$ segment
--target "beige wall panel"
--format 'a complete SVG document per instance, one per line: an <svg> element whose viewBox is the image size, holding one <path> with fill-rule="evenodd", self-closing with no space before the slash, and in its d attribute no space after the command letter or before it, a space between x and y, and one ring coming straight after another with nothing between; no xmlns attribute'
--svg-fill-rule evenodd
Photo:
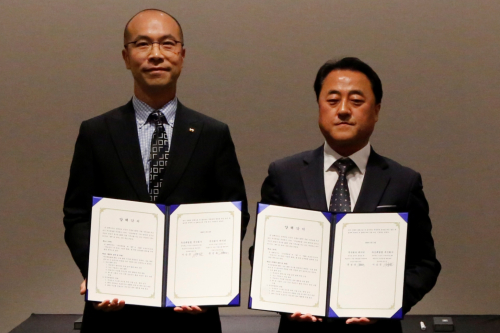
<svg viewBox="0 0 500 333"><path fill-rule="evenodd" d="M380 74L385 90L380 119L371 142L377 151L421 172L431 209L437 253L444 268L435 288L411 313L455 314L500 313L500 249L498 244L500 207L500 134L500 3L496 1L331 1L222 1L133 1L3 0L0 4L0 220L0 332L7 332L33 313L81 313L84 300L77 294L81 279L63 240L62 206L74 144L80 122L127 102L132 93L132 79L121 61L122 30L125 23L135 12L148 6L168 10L181 21L184 29L187 53L178 95L184 104L229 123L245 180L252 216L269 163L278 158L318 146L323 142L317 126L317 107L312 85L317 70L328 58L352 55L365 60ZM251 231L244 240L243 305L248 298L249 268L246 253L253 236ZM246 305L235 309L223 309L222 313L254 315L263 313L246 310Z"/></svg>

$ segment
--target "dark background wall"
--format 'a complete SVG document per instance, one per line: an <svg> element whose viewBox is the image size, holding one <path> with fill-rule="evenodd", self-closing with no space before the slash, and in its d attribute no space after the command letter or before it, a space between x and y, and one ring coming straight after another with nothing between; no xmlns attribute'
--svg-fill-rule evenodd
<svg viewBox="0 0 500 333"><path fill-rule="evenodd" d="M187 53L178 95L184 104L229 123L247 187L251 211L260 197L259 190L270 162L280 157L319 146L323 141L317 126L317 107L312 85L317 69L330 57L357 56L369 63L381 76L385 92L380 119L371 142L377 151L421 172L431 209L437 252L444 268L435 288L411 313L454 314L500 313L500 249L498 244L500 132L500 1L439 1L312 1L257 0L249 1L149 1L1 0L0 8L0 332L7 332L32 313L81 313L84 299L78 294L81 278L63 241L62 206L75 139L80 122L127 102L132 96L132 78L121 61L122 31L125 22L136 12L150 6L170 11L183 24ZM244 240L243 305L248 295L249 267L245 254L252 241L252 232ZM242 308L224 309L223 313L252 315L263 314Z"/></svg>

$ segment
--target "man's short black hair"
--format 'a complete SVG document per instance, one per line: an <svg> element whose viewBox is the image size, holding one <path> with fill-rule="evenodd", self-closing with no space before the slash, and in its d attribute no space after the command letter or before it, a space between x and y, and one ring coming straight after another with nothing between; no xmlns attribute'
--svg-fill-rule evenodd
<svg viewBox="0 0 500 333"><path fill-rule="evenodd" d="M374 70L367 64L355 57L346 57L339 60L333 59L326 62L318 71L314 84L314 89L318 101L324 80L329 74L331 72L335 70L348 70L363 73L367 77L371 84L372 90L374 94L376 104L381 103L383 93L381 80Z"/></svg>

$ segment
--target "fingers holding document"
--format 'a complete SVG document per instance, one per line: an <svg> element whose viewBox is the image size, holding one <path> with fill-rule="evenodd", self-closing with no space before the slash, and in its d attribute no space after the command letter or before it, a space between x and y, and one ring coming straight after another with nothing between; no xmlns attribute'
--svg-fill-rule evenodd
<svg viewBox="0 0 500 333"><path fill-rule="evenodd" d="M296 312L290 315L289 313L288 318L291 320L302 322L321 322L322 320L322 318L314 316L309 313L303 314L300 312Z"/></svg>
<svg viewBox="0 0 500 333"><path fill-rule="evenodd" d="M353 324L364 325L368 325L376 323L379 320L375 319L372 319L364 317L360 317L362 318L351 318L347 319L346 324Z"/></svg>
<svg viewBox="0 0 500 333"><path fill-rule="evenodd" d="M116 298L112 300L106 300L100 303L96 302L93 302L93 305L96 310L104 311L105 312L118 311L122 309L125 305L125 301L123 300L119 300ZM86 285L86 279L84 279L80 286L80 295L84 295L85 294L87 290Z"/></svg>
<svg viewBox="0 0 500 333"><path fill-rule="evenodd" d="M119 300L116 298L112 300L106 300L100 303L94 302L93 305L96 310L99 310L105 312L119 311L120 310L125 306L125 301L123 300Z"/></svg>
<svg viewBox="0 0 500 333"><path fill-rule="evenodd" d="M197 306L191 305L193 306L182 305L184 306L179 306L174 308L174 311L180 313L186 313L195 315L198 314L205 313L208 309Z"/></svg>

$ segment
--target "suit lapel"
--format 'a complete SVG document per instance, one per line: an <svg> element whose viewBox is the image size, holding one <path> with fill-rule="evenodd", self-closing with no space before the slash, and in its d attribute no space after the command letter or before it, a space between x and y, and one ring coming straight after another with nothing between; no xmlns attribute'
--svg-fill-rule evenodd
<svg viewBox="0 0 500 333"><path fill-rule="evenodd" d="M198 140L203 127L203 123L196 119L194 112L185 107L179 102L176 113L171 145L170 149L168 162L166 167L163 185L157 202L164 202L175 188L187 166Z"/></svg>
<svg viewBox="0 0 500 333"><path fill-rule="evenodd" d="M323 145L315 150L308 156L304 157L304 166L301 170L302 183L311 209L318 210L328 210L325 194L324 181L324 160Z"/></svg>
<svg viewBox="0 0 500 333"><path fill-rule="evenodd" d="M131 101L121 108L121 113L118 117L110 118L107 124L120 159L123 166L140 200L145 201L149 201L149 196L147 188L138 136L137 128L134 109Z"/></svg>
<svg viewBox="0 0 500 333"><path fill-rule="evenodd" d="M390 175L387 164L381 156L376 153L372 148L367 165L366 172L357 202L354 208L353 212L374 212L390 180Z"/></svg>

